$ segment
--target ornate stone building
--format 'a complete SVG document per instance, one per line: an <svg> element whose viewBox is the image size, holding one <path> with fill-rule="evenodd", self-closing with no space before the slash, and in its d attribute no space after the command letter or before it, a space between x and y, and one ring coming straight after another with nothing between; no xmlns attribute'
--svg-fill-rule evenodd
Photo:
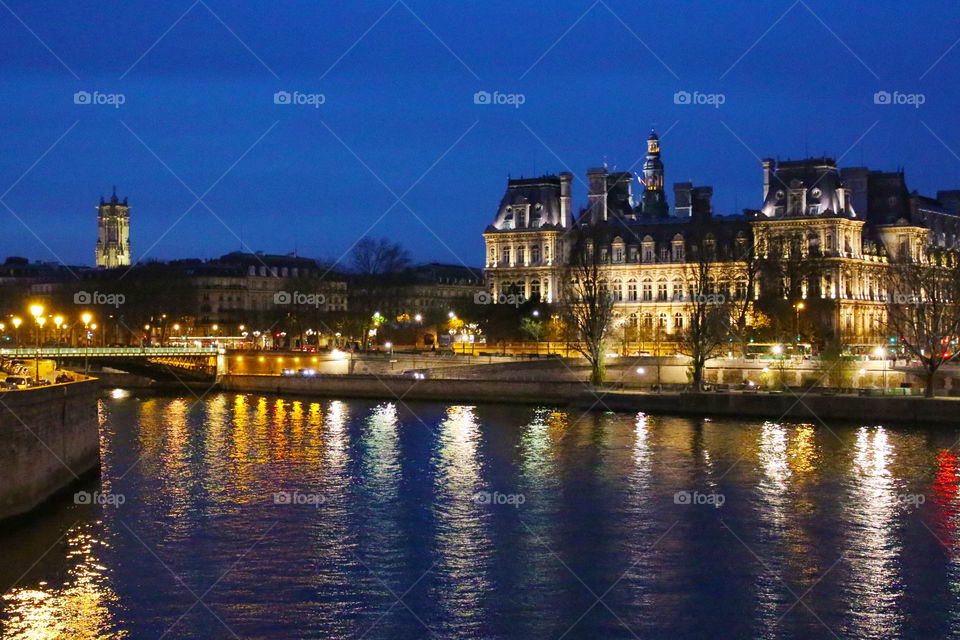
<svg viewBox="0 0 960 640"><path fill-rule="evenodd" d="M131 261L129 242L129 208L126 197L122 202L118 199L115 186L109 203L102 198L98 207L98 239L96 247L96 266L104 268L113 268L123 266L129 266Z"/></svg>
<svg viewBox="0 0 960 640"><path fill-rule="evenodd" d="M572 213L572 174L509 181L493 224L485 230L487 286L493 294L515 293L549 302L562 301L569 246L587 229L595 240L605 278L614 300L618 326L634 326L668 336L682 329L688 318L694 264L708 259L712 281L701 287L702 292L724 295L725 300L783 309L790 315L803 302L808 321L817 323L821 336L834 335L850 343L877 342L884 332L886 295L883 274L890 255L921 259L931 247L960 248L960 191L939 192L936 200L908 192L902 172L888 173L858 168L840 169L832 158L780 162L764 159L761 207L726 216L713 215L712 188L675 182L672 212L664 192L664 169L655 132L649 138L642 176L596 168L587 171L587 204L576 217ZM634 201L634 181L643 186L639 201Z"/></svg>

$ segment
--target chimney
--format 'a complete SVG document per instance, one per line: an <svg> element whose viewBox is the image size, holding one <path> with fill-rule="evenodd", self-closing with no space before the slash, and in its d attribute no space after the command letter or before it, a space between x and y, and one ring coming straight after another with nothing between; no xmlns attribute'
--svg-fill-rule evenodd
<svg viewBox="0 0 960 640"><path fill-rule="evenodd" d="M607 170L604 168L592 168L587 171L589 188L588 203L592 222L595 223L607 220L607 180L606 182Z"/></svg>
<svg viewBox="0 0 960 640"><path fill-rule="evenodd" d="M768 158L762 160L763 172L763 202L765 202L768 196L771 178L775 167L775 160Z"/></svg>
<svg viewBox="0 0 960 640"><path fill-rule="evenodd" d="M674 183L673 187L675 204L675 217L691 217L692 213L692 203L691 198L692 182L683 182L681 183Z"/></svg>
<svg viewBox="0 0 960 640"><path fill-rule="evenodd" d="M692 215L700 220L712 217L712 197L713 189L708 185L703 187L697 187L692 190Z"/></svg>
<svg viewBox="0 0 960 640"><path fill-rule="evenodd" d="M562 228L568 228L570 224L571 210L571 184L573 176L571 172L561 172L560 177L560 224Z"/></svg>

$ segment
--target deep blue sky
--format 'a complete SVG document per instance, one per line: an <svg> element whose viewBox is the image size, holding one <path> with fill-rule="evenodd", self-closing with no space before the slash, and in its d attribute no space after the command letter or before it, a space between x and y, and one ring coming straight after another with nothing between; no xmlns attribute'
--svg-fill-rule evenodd
<svg viewBox="0 0 960 640"><path fill-rule="evenodd" d="M115 183L131 205L134 258L214 257L244 245L253 250L337 259L382 215L369 234L400 240L421 260L483 264L482 230L492 219L508 174L529 176L569 169L582 178L587 168L604 163L624 171L641 158L651 125L662 133L667 189L677 180L713 185L715 210L726 214L761 205L760 157L800 158L806 155L845 155L841 163L889 170L905 166L909 187L933 196L937 189L960 188L960 94L955 87L960 61L960 4L953 2L708 1L426 2L422 0L345 2L187 0L166 2L122 1L5 0L0 9L0 195L0 224L0 254L91 265L96 237L95 204ZM275 90L323 93L327 102L318 107L273 104ZM477 90L524 93L521 108L473 104ZM122 108L73 104L77 90L125 94ZM673 104L676 90L725 94L721 108ZM925 94L922 107L873 104L876 90ZM575 182L576 206L585 202L584 184ZM205 201L185 213L203 192Z"/></svg>

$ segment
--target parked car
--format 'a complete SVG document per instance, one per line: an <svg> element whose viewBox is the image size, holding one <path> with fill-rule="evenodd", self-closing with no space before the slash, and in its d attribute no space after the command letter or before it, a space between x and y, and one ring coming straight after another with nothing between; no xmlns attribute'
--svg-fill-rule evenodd
<svg viewBox="0 0 960 640"><path fill-rule="evenodd" d="M28 388L34 384L32 378L28 376L8 376L4 382L12 388L19 389L24 389Z"/></svg>

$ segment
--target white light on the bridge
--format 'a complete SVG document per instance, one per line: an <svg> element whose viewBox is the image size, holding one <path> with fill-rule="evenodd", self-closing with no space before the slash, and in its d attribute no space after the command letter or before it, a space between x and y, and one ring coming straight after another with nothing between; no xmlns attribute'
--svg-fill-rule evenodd
<svg viewBox="0 0 960 640"><path fill-rule="evenodd" d="M115 399L119 399L129 397L129 393L126 389L116 388L111 391L111 397Z"/></svg>

